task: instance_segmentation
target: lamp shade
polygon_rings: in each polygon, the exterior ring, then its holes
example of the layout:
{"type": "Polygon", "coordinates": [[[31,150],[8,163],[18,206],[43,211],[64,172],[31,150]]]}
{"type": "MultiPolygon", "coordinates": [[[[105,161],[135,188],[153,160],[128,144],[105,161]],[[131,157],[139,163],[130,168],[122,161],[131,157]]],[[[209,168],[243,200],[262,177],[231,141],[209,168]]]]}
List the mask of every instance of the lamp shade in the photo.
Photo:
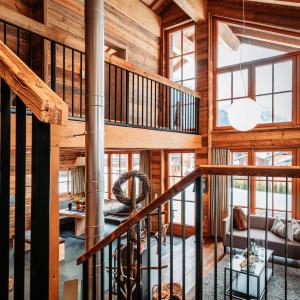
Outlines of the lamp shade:
{"type": "Polygon", "coordinates": [[[243,99],[237,100],[231,104],[231,105],[228,110],[228,119],[232,127],[240,131],[248,131],[254,128],[258,123],[260,119],[260,107],[257,102],[250,98],[245,98],[243,99]]]}

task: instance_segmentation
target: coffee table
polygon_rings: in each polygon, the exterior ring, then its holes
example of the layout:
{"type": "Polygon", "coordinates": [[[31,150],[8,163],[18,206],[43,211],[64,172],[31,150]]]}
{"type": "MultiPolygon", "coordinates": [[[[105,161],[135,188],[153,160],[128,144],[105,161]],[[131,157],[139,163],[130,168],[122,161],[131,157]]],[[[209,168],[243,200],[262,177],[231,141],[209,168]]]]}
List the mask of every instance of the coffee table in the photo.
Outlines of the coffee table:
{"type": "Polygon", "coordinates": [[[85,234],[85,212],[78,211],[74,209],[69,210],[68,208],[64,209],[59,210],[59,215],[62,216],[72,218],[75,220],[75,236],[79,236],[85,234]]]}
{"type": "MultiPolygon", "coordinates": [[[[268,282],[273,274],[274,267],[273,256],[273,251],[268,249],[267,248],[267,267],[265,264],[265,248],[257,248],[259,261],[253,264],[249,269],[249,298],[247,292],[247,266],[243,269],[240,264],[245,258],[241,255],[237,255],[233,256],[232,261],[232,299],[262,299],[265,292],[265,272],[267,272],[267,280],[268,282]],[[268,267],[268,262],[270,261],[270,258],[272,262],[271,267],[272,268],[268,267]]],[[[230,296],[230,281],[228,286],[227,280],[230,276],[230,263],[225,267],[224,282],[224,299],[230,296]]]]}

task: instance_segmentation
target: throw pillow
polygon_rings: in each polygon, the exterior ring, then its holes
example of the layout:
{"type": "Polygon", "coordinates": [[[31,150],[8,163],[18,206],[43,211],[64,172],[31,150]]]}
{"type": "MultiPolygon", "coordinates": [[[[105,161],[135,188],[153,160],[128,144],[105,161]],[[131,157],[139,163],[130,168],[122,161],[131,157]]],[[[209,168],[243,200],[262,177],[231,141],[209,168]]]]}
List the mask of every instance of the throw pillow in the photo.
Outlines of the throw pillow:
{"type": "Polygon", "coordinates": [[[295,240],[300,242],[300,224],[294,219],[292,219],[293,230],[293,234],[294,240],[295,240]]]}
{"type": "MultiPolygon", "coordinates": [[[[276,235],[280,237],[285,238],[286,234],[286,224],[278,217],[276,217],[272,226],[271,231],[272,232],[276,235]]],[[[287,227],[287,234],[288,240],[293,241],[293,227],[292,222],[288,222],[287,227]]]]}
{"type": "Polygon", "coordinates": [[[247,230],[248,225],[247,223],[247,219],[245,214],[242,208],[240,207],[235,207],[233,210],[233,227],[238,230],[241,231],[247,230]]]}

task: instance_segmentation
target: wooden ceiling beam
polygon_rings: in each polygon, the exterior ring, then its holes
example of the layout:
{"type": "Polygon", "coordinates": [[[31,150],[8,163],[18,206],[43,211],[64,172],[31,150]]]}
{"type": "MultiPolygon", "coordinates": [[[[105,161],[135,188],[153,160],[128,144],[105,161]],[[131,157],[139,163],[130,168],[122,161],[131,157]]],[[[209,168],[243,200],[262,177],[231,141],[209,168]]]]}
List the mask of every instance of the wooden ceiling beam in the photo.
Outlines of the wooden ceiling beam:
{"type": "Polygon", "coordinates": [[[207,16],[207,0],[174,0],[174,1],[187,15],[191,17],[191,19],[197,23],[198,22],[205,21],[207,16]]]}
{"type": "Polygon", "coordinates": [[[289,6],[296,7],[300,7],[300,3],[299,0],[245,0],[248,2],[252,2],[263,3],[277,5],[289,6]]]}
{"type": "Polygon", "coordinates": [[[155,36],[160,37],[161,33],[161,21],[159,16],[153,11],[149,7],[139,0],[105,0],[105,3],[111,6],[137,23],[145,29],[150,32],[154,34],[155,36]]]}
{"type": "Polygon", "coordinates": [[[240,42],[239,38],[235,35],[230,27],[225,23],[221,23],[218,29],[219,31],[219,35],[223,42],[227,44],[229,48],[230,48],[234,51],[237,51],[239,48],[241,43],[240,42]]]}

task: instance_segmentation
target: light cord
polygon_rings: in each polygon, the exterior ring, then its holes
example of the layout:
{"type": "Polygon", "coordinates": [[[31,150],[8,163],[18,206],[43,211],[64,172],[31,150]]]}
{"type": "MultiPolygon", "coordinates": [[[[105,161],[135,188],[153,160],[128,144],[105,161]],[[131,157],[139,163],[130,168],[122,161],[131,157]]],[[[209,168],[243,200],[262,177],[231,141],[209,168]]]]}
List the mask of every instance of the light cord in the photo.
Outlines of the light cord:
{"type": "Polygon", "coordinates": [[[245,82],[242,70],[242,57],[244,44],[245,38],[245,29],[246,25],[245,16],[245,0],[243,0],[242,5],[242,12],[243,24],[242,39],[241,43],[240,60],[240,72],[246,96],[248,95],[248,91],[247,91],[245,82]]]}

